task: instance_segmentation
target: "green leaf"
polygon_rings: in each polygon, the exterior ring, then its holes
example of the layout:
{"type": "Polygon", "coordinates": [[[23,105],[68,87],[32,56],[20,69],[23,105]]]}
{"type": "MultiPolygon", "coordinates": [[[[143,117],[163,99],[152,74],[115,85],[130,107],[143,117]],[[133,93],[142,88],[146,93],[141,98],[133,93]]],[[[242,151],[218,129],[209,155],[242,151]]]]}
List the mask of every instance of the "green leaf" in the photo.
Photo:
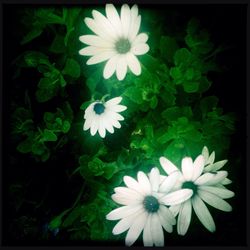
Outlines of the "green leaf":
{"type": "Polygon", "coordinates": [[[178,84],[182,83],[183,79],[183,77],[184,77],[182,72],[180,68],[178,67],[172,67],[170,70],[170,76],[174,79],[176,84],[178,84]]]}
{"type": "Polygon", "coordinates": [[[50,66],[50,63],[47,56],[45,54],[35,51],[28,51],[27,53],[26,51],[23,57],[25,64],[24,66],[29,67],[38,67],[39,64],[42,64],[50,66]]]}
{"type": "Polygon", "coordinates": [[[42,137],[42,141],[57,141],[57,136],[53,131],[46,129],[44,129],[44,131],[42,135],[43,139],[42,137]]]}
{"type": "Polygon", "coordinates": [[[23,45],[33,40],[41,35],[43,31],[43,27],[34,27],[36,28],[32,28],[22,39],[20,43],[22,45],[23,45]]]}
{"type": "Polygon", "coordinates": [[[203,115],[207,114],[208,112],[213,110],[217,105],[219,100],[216,96],[209,96],[207,97],[206,97],[201,100],[200,107],[203,115]]]}
{"type": "Polygon", "coordinates": [[[18,144],[17,149],[19,152],[23,153],[27,153],[31,152],[32,148],[33,140],[29,137],[23,141],[22,142],[18,144]]]}
{"type": "Polygon", "coordinates": [[[102,74],[100,70],[101,69],[98,69],[96,70],[88,77],[86,81],[86,85],[87,85],[91,92],[92,93],[94,92],[98,84],[101,80],[102,78],[102,74]]]}
{"type": "Polygon", "coordinates": [[[177,50],[174,56],[174,59],[175,65],[181,65],[190,63],[190,62],[192,58],[192,56],[189,50],[185,48],[180,48],[182,49],[177,50]]]}
{"type": "Polygon", "coordinates": [[[37,9],[35,14],[37,18],[38,18],[45,24],[64,24],[64,22],[63,18],[53,13],[53,9],[45,8],[41,8],[37,9]]]}
{"type": "Polygon", "coordinates": [[[33,143],[32,146],[32,153],[36,155],[42,155],[46,150],[47,149],[43,142],[39,142],[37,141],[33,143]]]}
{"type": "Polygon", "coordinates": [[[135,87],[128,87],[124,93],[125,97],[126,96],[132,101],[138,104],[142,104],[143,101],[142,96],[142,90],[135,87]]]}
{"type": "Polygon", "coordinates": [[[178,49],[178,45],[175,39],[175,38],[168,36],[161,36],[160,43],[160,52],[162,57],[165,58],[170,62],[174,61],[173,60],[174,55],[177,49],[178,49]]]}
{"type": "Polygon", "coordinates": [[[117,171],[117,166],[116,162],[111,162],[113,163],[106,163],[103,168],[104,174],[103,172],[103,177],[107,179],[108,180],[110,180],[117,171]]]}
{"type": "Polygon", "coordinates": [[[35,94],[36,96],[37,101],[40,102],[45,102],[51,99],[56,95],[57,89],[55,88],[49,88],[47,89],[38,89],[35,94]]]}
{"type": "Polygon", "coordinates": [[[65,53],[66,51],[66,47],[64,43],[64,36],[60,35],[57,34],[54,39],[49,49],[52,52],[57,54],[61,53],[65,53]]]}
{"type": "Polygon", "coordinates": [[[155,96],[154,95],[150,101],[150,108],[155,109],[157,107],[158,101],[157,97],[155,96]]]}
{"type": "Polygon", "coordinates": [[[185,81],[183,84],[183,85],[185,92],[190,93],[194,93],[198,91],[199,89],[199,82],[193,81],[185,81]]]}
{"type": "Polygon", "coordinates": [[[67,47],[69,39],[69,38],[71,34],[75,29],[75,23],[80,13],[81,9],[82,8],[76,7],[73,7],[69,8],[63,8],[63,19],[65,24],[67,28],[67,32],[64,39],[64,42],[67,47]]]}
{"type": "Polygon", "coordinates": [[[199,92],[202,93],[208,90],[210,87],[212,83],[212,82],[207,79],[207,77],[203,77],[200,79],[199,92]]]}
{"type": "Polygon", "coordinates": [[[62,225],[64,227],[68,227],[72,226],[75,221],[80,217],[83,209],[82,206],[78,206],[74,208],[68,215],[65,219],[62,225]]]}
{"type": "Polygon", "coordinates": [[[70,58],[68,59],[67,60],[65,66],[62,72],[63,74],[71,76],[73,78],[79,78],[80,76],[80,67],[79,63],[75,60],[71,58],[70,58]]]}
{"type": "Polygon", "coordinates": [[[62,131],[63,133],[67,133],[70,129],[71,125],[69,121],[65,120],[63,123],[62,127],[62,131]]]}
{"type": "Polygon", "coordinates": [[[42,78],[39,80],[38,87],[38,88],[43,89],[48,89],[52,87],[52,82],[50,78],[42,78]]]}
{"type": "Polygon", "coordinates": [[[95,176],[100,176],[104,174],[104,170],[103,169],[104,163],[98,158],[94,158],[92,161],[88,162],[88,168],[91,173],[95,176]]]}
{"type": "Polygon", "coordinates": [[[60,227],[62,223],[62,218],[72,209],[67,209],[58,216],[57,216],[52,220],[50,222],[48,227],[52,230],[60,227]]]}
{"type": "Polygon", "coordinates": [[[167,129],[166,130],[164,134],[163,134],[157,139],[158,143],[163,144],[168,142],[178,137],[178,132],[176,128],[175,127],[171,127],[167,129]]]}

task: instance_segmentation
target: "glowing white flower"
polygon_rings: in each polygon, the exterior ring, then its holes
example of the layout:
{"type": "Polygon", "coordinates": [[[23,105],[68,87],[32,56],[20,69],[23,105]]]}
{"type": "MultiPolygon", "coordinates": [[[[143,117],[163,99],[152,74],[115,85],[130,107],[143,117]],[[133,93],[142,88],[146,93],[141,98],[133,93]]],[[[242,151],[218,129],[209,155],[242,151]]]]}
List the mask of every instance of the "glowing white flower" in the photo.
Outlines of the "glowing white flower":
{"type": "Polygon", "coordinates": [[[127,67],[136,75],[141,75],[141,66],[136,56],[146,54],[150,48],[146,43],[148,39],[148,35],[144,33],[138,34],[142,17],[138,13],[138,8],[136,4],[130,9],[127,4],[122,5],[120,17],[113,4],[106,4],[106,16],[95,10],[92,11],[93,18],[85,18],[84,20],[86,24],[96,35],[84,35],[79,37],[80,41],[90,46],[88,46],[80,50],[79,54],[86,56],[91,56],[87,63],[89,65],[96,64],[102,62],[107,61],[103,73],[104,78],[107,79],[111,77],[116,70],[116,75],[119,80],[123,80],[127,72],[127,67]]]}
{"type": "MultiPolygon", "coordinates": [[[[210,156],[209,154],[208,147],[204,146],[202,152],[203,158],[204,156],[205,166],[203,172],[216,172],[222,168],[228,161],[229,160],[223,160],[216,162],[214,162],[215,158],[215,152],[213,151],[210,156]]],[[[223,185],[227,185],[233,182],[230,179],[226,178],[220,183],[223,185]]]]}
{"type": "Polygon", "coordinates": [[[125,118],[118,113],[121,112],[127,109],[127,107],[119,104],[121,102],[122,98],[123,97],[115,97],[106,102],[98,101],[96,101],[89,105],[85,111],[84,117],[85,121],[84,123],[83,130],[87,130],[90,129],[90,132],[93,137],[97,132],[98,130],[100,137],[104,138],[106,134],[106,130],[110,133],[114,133],[114,127],[119,128],[121,128],[121,125],[119,121],[125,120],[123,119],[125,118]]]}
{"type": "Polygon", "coordinates": [[[113,229],[113,234],[120,234],[128,230],[125,241],[126,245],[131,246],[137,239],[143,230],[143,240],[144,246],[164,246],[164,236],[162,227],[170,234],[173,230],[173,225],[177,223],[173,215],[165,205],[176,205],[190,198],[193,192],[189,189],[183,189],[175,192],[171,192],[172,187],[174,186],[179,175],[178,172],[173,173],[162,181],[159,172],[158,168],[153,168],[148,176],[144,173],[140,171],[137,175],[137,181],[131,177],[125,176],[123,180],[127,187],[119,187],[115,188],[115,194],[112,195],[112,199],[116,202],[124,206],[113,210],[105,217],[109,220],[120,220],[113,229]]]}
{"type": "Polygon", "coordinates": [[[180,178],[178,182],[178,188],[189,188],[193,190],[193,195],[186,201],[176,206],[171,206],[170,209],[176,217],[178,213],[177,226],[177,230],[179,235],[185,235],[189,227],[191,221],[192,207],[201,222],[209,231],[214,232],[216,228],[214,221],[207,207],[204,202],[220,210],[228,212],[232,210],[232,206],[223,199],[230,198],[234,196],[234,192],[231,191],[220,185],[227,175],[227,171],[219,171],[215,173],[203,173],[205,161],[203,155],[199,155],[193,163],[192,159],[190,157],[186,157],[182,159],[182,171],[178,170],[178,168],[171,162],[167,158],[163,157],[160,158],[160,163],[163,168],[168,175],[174,172],[179,171],[181,174],[180,178]]]}

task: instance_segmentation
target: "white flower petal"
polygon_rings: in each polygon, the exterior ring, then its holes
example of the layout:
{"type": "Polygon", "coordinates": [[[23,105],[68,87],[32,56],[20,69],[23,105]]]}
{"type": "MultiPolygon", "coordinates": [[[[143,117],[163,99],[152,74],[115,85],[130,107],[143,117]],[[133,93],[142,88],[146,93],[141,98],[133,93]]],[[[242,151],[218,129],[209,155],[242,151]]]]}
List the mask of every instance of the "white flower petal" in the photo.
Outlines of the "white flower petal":
{"type": "Polygon", "coordinates": [[[158,168],[154,167],[155,168],[152,168],[149,174],[149,180],[151,184],[152,190],[154,192],[158,192],[160,179],[160,174],[158,168]]]}
{"type": "Polygon", "coordinates": [[[118,37],[118,33],[117,33],[115,28],[114,28],[106,17],[99,12],[95,10],[93,10],[92,13],[93,16],[97,27],[100,29],[96,28],[96,31],[99,31],[100,36],[101,36],[112,41],[113,41],[118,37]]]}
{"type": "Polygon", "coordinates": [[[191,220],[192,211],[192,207],[191,200],[188,200],[181,204],[179,212],[177,226],[177,230],[179,235],[185,235],[189,227],[191,220]]]}
{"type": "Polygon", "coordinates": [[[169,175],[173,172],[176,171],[178,171],[178,168],[170,161],[166,158],[164,157],[160,157],[160,163],[165,172],[169,175]]]}
{"type": "Polygon", "coordinates": [[[133,53],[130,52],[126,54],[126,56],[127,64],[129,68],[134,74],[138,76],[139,75],[141,74],[141,67],[140,63],[137,58],[133,53]]]}
{"type": "Polygon", "coordinates": [[[79,54],[85,56],[93,56],[100,53],[105,52],[103,51],[108,50],[106,49],[92,46],[88,46],[84,48],[79,51],[79,54]]]}
{"type": "Polygon", "coordinates": [[[159,217],[157,213],[153,213],[152,215],[151,222],[151,230],[153,241],[156,247],[157,246],[164,246],[164,236],[162,228],[159,217]]]}
{"type": "Polygon", "coordinates": [[[116,235],[119,234],[120,234],[129,229],[134,222],[137,217],[141,214],[144,213],[144,210],[142,209],[132,214],[131,215],[124,218],[118,222],[114,228],[113,227],[112,233],[116,235]]]}
{"type": "Polygon", "coordinates": [[[113,132],[114,134],[114,129],[111,122],[107,119],[103,119],[105,120],[102,120],[103,125],[108,132],[112,134],[113,132]]]}
{"type": "Polygon", "coordinates": [[[114,73],[116,71],[116,67],[119,56],[117,55],[115,56],[114,56],[108,60],[104,68],[103,75],[103,76],[105,79],[109,79],[114,73]]]}
{"type": "Polygon", "coordinates": [[[149,247],[149,246],[153,246],[153,240],[151,232],[151,226],[152,214],[149,213],[148,216],[143,232],[143,240],[144,246],[149,247]]]}
{"type": "Polygon", "coordinates": [[[89,45],[102,48],[108,48],[112,49],[113,46],[109,41],[105,40],[98,36],[94,35],[83,35],[79,37],[79,39],[81,42],[86,44],[89,45]]]}
{"type": "Polygon", "coordinates": [[[232,182],[230,179],[226,178],[223,180],[222,180],[221,184],[226,185],[233,183],[232,182]]]}
{"type": "Polygon", "coordinates": [[[199,190],[203,190],[214,194],[218,196],[223,199],[232,198],[235,194],[235,193],[225,188],[221,188],[212,186],[201,186],[200,185],[199,190]]]}
{"type": "MultiPolygon", "coordinates": [[[[115,36],[114,29],[112,30],[113,27],[111,25],[108,21],[107,19],[105,23],[101,22],[97,21],[99,20],[96,20],[100,18],[95,18],[95,20],[87,17],[87,18],[84,19],[85,23],[89,28],[91,30],[96,34],[105,40],[107,40],[111,42],[114,42],[115,36]]],[[[106,19],[105,16],[104,18],[106,19]]]]}
{"type": "Polygon", "coordinates": [[[111,123],[111,120],[113,123],[113,120],[121,121],[124,120],[124,117],[118,113],[114,112],[110,110],[107,111],[107,116],[111,123]]]}
{"type": "Polygon", "coordinates": [[[209,157],[208,160],[209,164],[213,164],[215,159],[215,152],[213,151],[209,157]]]}
{"type": "Polygon", "coordinates": [[[120,127],[121,129],[121,123],[120,125],[119,121],[115,120],[112,120],[112,124],[114,127],[119,129],[120,127]]]}
{"type": "Polygon", "coordinates": [[[205,164],[208,164],[209,152],[207,147],[205,146],[204,145],[202,152],[203,157],[204,155],[205,164]]]}
{"type": "Polygon", "coordinates": [[[167,218],[164,218],[158,211],[158,216],[162,227],[169,233],[172,233],[173,231],[173,226],[170,224],[169,223],[166,219],[167,218]]]}
{"type": "Polygon", "coordinates": [[[210,205],[218,209],[223,211],[228,212],[232,211],[232,208],[230,204],[222,199],[218,196],[212,193],[202,190],[198,190],[198,195],[199,193],[200,198],[210,205]]]}
{"type": "Polygon", "coordinates": [[[147,44],[143,43],[138,43],[140,44],[137,44],[131,48],[132,53],[136,55],[142,55],[148,52],[149,50],[149,46],[147,44]]]}
{"type": "Polygon", "coordinates": [[[96,115],[93,113],[91,113],[88,117],[88,119],[87,117],[84,123],[83,129],[84,131],[88,130],[91,126],[93,120],[93,118],[94,120],[96,115]]]}
{"type": "Polygon", "coordinates": [[[107,107],[107,108],[118,104],[122,101],[122,97],[117,97],[113,98],[109,100],[105,103],[105,107],[107,107]]]}
{"type": "Polygon", "coordinates": [[[151,185],[147,176],[144,172],[140,171],[139,171],[137,175],[138,182],[139,184],[146,194],[151,194],[151,185]]]}
{"type": "Polygon", "coordinates": [[[143,209],[141,205],[133,205],[131,206],[125,206],[117,208],[113,210],[108,214],[106,215],[106,219],[109,220],[118,220],[129,216],[143,209]]]}
{"type": "Polygon", "coordinates": [[[116,69],[116,75],[119,81],[123,80],[124,79],[127,72],[127,64],[126,57],[124,56],[120,56],[120,57],[117,62],[116,69]]]}
{"type": "Polygon", "coordinates": [[[117,203],[121,205],[138,205],[142,203],[142,201],[141,200],[132,198],[127,196],[123,194],[123,195],[115,193],[116,194],[114,194],[111,196],[113,200],[117,203]]]}
{"type": "Polygon", "coordinates": [[[141,193],[133,189],[132,189],[125,187],[117,187],[114,189],[115,193],[129,197],[133,199],[137,199],[141,201],[143,200],[143,197],[141,193]]]}
{"type": "Polygon", "coordinates": [[[227,171],[220,171],[214,174],[210,173],[206,173],[202,175],[196,180],[193,182],[197,185],[215,185],[222,181],[228,174],[227,171]]]}
{"type": "Polygon", "coordinates": [[[203,155],[199,155],[195,160],[193,164],[193,173],[192,180],[194,181],[200,176],[203,171],[204,167],[204,159],[203,155]]]}
{"type": "Polygon", "coordinates": [[[165,179],[161,184],[159,190],[159,192],[168,193],[170,192],[168,191],[171,191],[176,183],[176,182],[180,175],[180,172],[178,171],[176,171],[174,172],[165,179]]]}
{"type": "Polygon", "coordinates": [[[133,46],[137,44],[144,43],[146,43],[148,39],[148,35],[145,33],[140,33],[140,34],[136,36],[136,37],[133,41],[132,47],[133,46]]]}
{"type": "Polygon", "coordinates": [[[94,112],[93,108],[96,103],[99,103],[97,102],[93,102],[95,103],[91,103],[86,109],[84,115],[84,117],[85,119],[88,114],[93,114],[94,112]]]}
{"type": "Polygon", "coordinates": [[[201,222],[210,232],[214,232],[216,228],[215,225],[214,221],[209,211],[204,203],[197,194],[196,196],[193,197],[191,201],[195,212],[197,216],[201,222]]]}
{"type": "Polygon", "coordinates": [[[106,13],[106,15],[109,21],[116,31],[119,36],[123,35],[122,34],[122,30],[121,21],[117,11],[113,4],[106,4],[106,9],[105,7],[106,13]]]}
{"type": "Polygon", "coordinates": [[[127,4],[123,4],[121,8],[121,20],[123,35],[124,37],[128,37],[129,30],[130,26],[130,9],[128,5],[127,4]]]}
{"type": "Polygon", "coordinates": [[[208,165],[204,170],[204,172],[217,171],[223,167],[228,161],[229,160],[221,160],[223,161],[219,161],[215,163],[208,165]]]}
{"type": "Polygon", "coordinates": [[[96,118],[92,120],[91,127],[90,128],[90,132],[93,137],[96,133],[98,129],[99,125],[99,119],[97,118],[100,118],[96,116],[96,118]]]}
{"type": "Polygon", "coordinates": [[[175,225],[176,223],[176,222],[175,218],[173,214],[166,206],[160,205],[158,212],[164,217],[164,221],[165,219],[167,223],[171,225],[175,225]]]}
{"type": "Polygon", "coordinates": [[[139,215],[135,218],[134,222],[131,226],[127,234],[125,239],[125,243],[127,246],[131,246],[137,239],[141,233],[146,223],[148,215],[148,213],[144,211],[144,212],[139,215]]]}
{"type": "Polygon", "coordinates": [[[99,53],[91,57],[87,60],[87,65],[91,65],[99,63],[107,60],[111,58],[115,55],[115,52],[111,50],[106,50],[108,51],[105,51],[101,53],[99,53]]]}
{"type": "Polygon", "coordinates": [[[123,105],[115,105],[108,108],[114,112],[121,112],[127,109],[127,107],[123,105]]]}
{"type": "Polygon", "coordinates": [[[178,216],[177,215],[179,212],[181,205],[182,204],[177,204],[179,205],[170,206],[169,209],[174,216],[178,216]]]}
{"type": "Polygon", "coordinates": [[[190,189],[180,189],[182,190],[175,191],[166,195],[160,199],[160,202],[166,205],[170,206],[179,204],[185,201],[190,198],[193,194],[193,191],[190,189]]]}
{"type": "Polygon", "coordinates": [[[133,9],[134,5],[131,10],[131,24],[129,33],[129,37],[128,35],[130,41],[133,41],[137,35],[139,31],[141,22],[141,17],[139,14],[139,16],[137,15],[135,16],[136,9],[134,7],[134,12],[133,14],[133,9]]]}
{"type": "Polygon", "coordinates": [[[125,176],[124,175],[123,180],[127,187],[140,193],[144,195],[145,195],[145,191],[144,190],[135,179],[129,176],[125,176]]]}
{"type": "Polygon", "coordinates": [[[186,181],[188,181],[192,180],[193,172],[193,162],[191,158],[192,157],[186,157],[182,159],[182,172],[184,177],[186,181]]]}
{"type": "Polygon", "coordinates": [[[106,120],[104,116],[100,116],[99,122],[99,126],[98,131],[99,134],[103,139],[106,135],[106,130],[104,125],[104,121],[106,120]]]}

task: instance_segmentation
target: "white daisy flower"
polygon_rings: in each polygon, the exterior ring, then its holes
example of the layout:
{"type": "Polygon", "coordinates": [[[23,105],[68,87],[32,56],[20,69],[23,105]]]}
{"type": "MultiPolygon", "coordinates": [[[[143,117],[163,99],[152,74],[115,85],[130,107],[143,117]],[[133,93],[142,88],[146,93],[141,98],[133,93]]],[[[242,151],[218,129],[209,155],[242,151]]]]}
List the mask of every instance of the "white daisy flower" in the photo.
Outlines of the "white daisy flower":
{"type": "Polygon", "coordinates": [[[127,246],[131,246],[137,239],[143,230],[143,240],[144,246],[164,246],[164,235],[162,227],[169,233],[173,232],[173,227],[176,223],[174,216],[166,206],[179,204],[190,198],[192,195],[193,191],[189,189],[184,189],[173,192],[171,192],[172,187],[174,186],[178,178],[179,174],[178,172],[173,173],[162,181],[160,175],[158,168],[153,168],[148,176],[140,170],[137,175],[137,181],[131,177],[125,176],[123,179],[127,187],[118,187],[114,189],[115,193],[112,195],[112,199],[119,204],[124,205],[122,207],[115,209],[109,213],[106,217],[109,220],[120,220],[113,229],[113,234],[120,234],[128,230],[125,241],[127,246]]]}
{"type": "Polygon", "coordinates": [[[127,109],[127,107],[119,104],[121,102],[122,98],[123,97],[115,97],[106,102],[98,101],[96,101],[90,104],[85,111],[84,118],[85,120],[83,128],[84,131],[90,129],[90,132],[93,137],[98,131],[98,132],[101,137],[104,138],[106,134],[106,130],[110,133],[114,133],[114,127],[117,128],[121,128],[121,125],[119,121],[125,120],[123,119],[125,118],[118,113],[121,112],[127,109]]]}
{"type": "Polygon", "coordinates": [[[227,212],[232,211],[231,205],[223,199],[230,198],[234,196],[234,192],[220,186],[222,180],[224,180],[227,175],[227,171],[217,171],[216,173],[206,172],[208,173],[203,173],[205,161],[203,155],[199,155],[193,163],[192,159],[190,157],[186,157],[182,159],[181,171],[170,161],[167,158],[163,157],[160,158],[160,163],[164,170],[169,175],[177,171],[181,174],[178,183],[178,188],[189,188],[193,190],[193,195],[186,201],[179,205],[175,206],[171,206],[170,209],[176,217],[178,213],[177,226],[177,230],[179,235],[185,235],[189,227],[191,220],[192,208],[201,222],[210,232],[214,232],[216,228],[214,221],[207,207],[204,202],[220,210],[227,212]]]}
{"type": "MultiPolygon", "coordinates": [[[[209,156],[209,151],[207,147],[205,146],[204,145],[202,152],[202,156],[203,154],[205,166],[203,172],[216,172],[222,168],[228,161],[229,160],[223,160],[216,162],[214,162],[215,158],[215,154],[214,150],[209,156]]],[[[226,185],[232,183],[232,181],[230,179],[226,178],[221,182],[222,185],[226,185]]]]}
{"type": "Polygon", "coordinates": [[[88,45],[88,46],[80,50],[78,54],[85,56],[91,56],[86,63],[89,65],[96,64],[102,62],[107,61],[103,73],[103,77],[106,79],[110,78],[116,70],[116,75],[119,81],[124,79],[127,72],[127,67],[137,76],[141,74],[141,65],[137,58],[138,55],[143,55],[149,51],[149,47],[146,43],[148,39],[148,35],[145,33],[138,34],[142,17],[138,13],[138,8],[136,4],[130,9],[127,4],[122,5],[120,17],[113,4],[106,4],[106,16],[95,10],[92,11],[93,18],[85,18],[84,20],[89,29],[93,31],[96,35],[83,35],[79,37],[80,41],[88,45]]]}

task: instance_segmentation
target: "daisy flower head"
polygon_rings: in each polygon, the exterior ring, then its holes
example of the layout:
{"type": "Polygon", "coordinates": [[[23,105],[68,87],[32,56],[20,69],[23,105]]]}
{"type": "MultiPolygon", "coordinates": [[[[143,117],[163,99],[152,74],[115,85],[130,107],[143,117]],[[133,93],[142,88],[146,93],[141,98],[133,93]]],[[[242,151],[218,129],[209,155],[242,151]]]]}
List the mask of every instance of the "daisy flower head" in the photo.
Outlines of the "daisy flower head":
{"type": "Polygon", "coordinates": [[[120,103],[123,97],[116,97],[111,99],[106,102],[102,101],[95,101],[88,106],[85,111],[84,117],[85,121],[83,126],[83,130],[85,131],[89,129],[92,136],[94,136],[97,132],[97,130],[99,134],[103,139],[106,135],[106,130],[110,133],[114,133],[114,127],[117,128],[121,128],[121,125],[119,121],[125,120],[124,119],[124,117],[118,113],[127,109],[127,107],[118,103],[120,103]]]}
{"type": "Polygon", "coordinates": [[[148,176],[140,170],[137,175],[137,180],[129,176],[125,176],[123,179],[127,187],[118,187],[114,189],[115,193],[112,195],[112,199],[117,203],[123,205],[123,206],[113,210],[105,217],[109,220],[120,220],[113,229],[112,233],[116,235],[124,232],[128,230],[125,241],[126,245],[130,246],[135,242],[143,231],[143,240],[144,246],[164,246],[164,235],[162,227],[168,232],[171,233],[176,222],[175,218],[167,206],[180,204],[191,197],[193,192],[189,189],[184,189],[173,192],[171,191],[177,180],[180,173],[175,172],[161,181],[159,170],[153,167],[148,176]]]}
{"type": "Polygon", "coordinates": [[[106,12],[106,16],[95,10],[92,11],[93,18],[88,17],[84,19],[85,23],[91,31],[95,32],[95,35],[83,35],[79,37],[80,41],[88,45],[88,46],[80,50],[78,54],[85,56],[90,56],[87,62],[88,65],[96,64],[107,61],[103,71],[103,77],[106,79],[110,78],[115,72],[117,77],[120,81],[125,78],[128,68],[137,76],[141,74],[141,66],[137,56],[145,54],[149,51],[149,47],[146,43],[148,39],[148,35],[145,33],[138,34],[141,22],[141,17],[138,12],[138,8],[136,4],[131,8],[126,4],[122,4],[120,16],[113,4],[106,4],[105,10],[106,12]]]}
{"type": "Polygon", "coordinates": [[[163,157],[160,158],[160,163],[164,170],[169,176],[173,172],[179,171],[180,175],[178,182],[178,188],[189,188],[193,190],[193,195],[187,200],[183,203],[176,206],[171,206],[170,209],[176,217],[178,214],[177,225],[177,230],[179,235],[185,235],[190,225],[192,212],[192,208],[200,221],[208,231],[214,232],[216,228],[214,221],[205,203],[206,203],[213,207],[226,212],[232,211],[231,205],[223,199],[230,198],[234,196],[234,192],[227,189],[223,186],[221,186],[221,182],[225,179],[228,174],[227,171],[218,171],[215,173],[209,172],[205,173],[203,172],[205,163],[204,156],[200,154],[193,163],[192,159],[189,157],[182,158],[181,171],[170,161],[167,158],[163,157]]]}
{"type": "MultiPolygon", "coordinates": [[[[202,150],[202,154],[204,158],[204,162],[205,166],[203,172],[216,172],[222,168],[228,161],[229,160],[223,160],[216,162],[215,161],[215,154],[214,150],[210,155],[208,149],[205,145],[202,150]]],[[[232,181],[230,179],[226,178],[221,182],[222,185],[226,185],[232,183],[232,181]]]]}

